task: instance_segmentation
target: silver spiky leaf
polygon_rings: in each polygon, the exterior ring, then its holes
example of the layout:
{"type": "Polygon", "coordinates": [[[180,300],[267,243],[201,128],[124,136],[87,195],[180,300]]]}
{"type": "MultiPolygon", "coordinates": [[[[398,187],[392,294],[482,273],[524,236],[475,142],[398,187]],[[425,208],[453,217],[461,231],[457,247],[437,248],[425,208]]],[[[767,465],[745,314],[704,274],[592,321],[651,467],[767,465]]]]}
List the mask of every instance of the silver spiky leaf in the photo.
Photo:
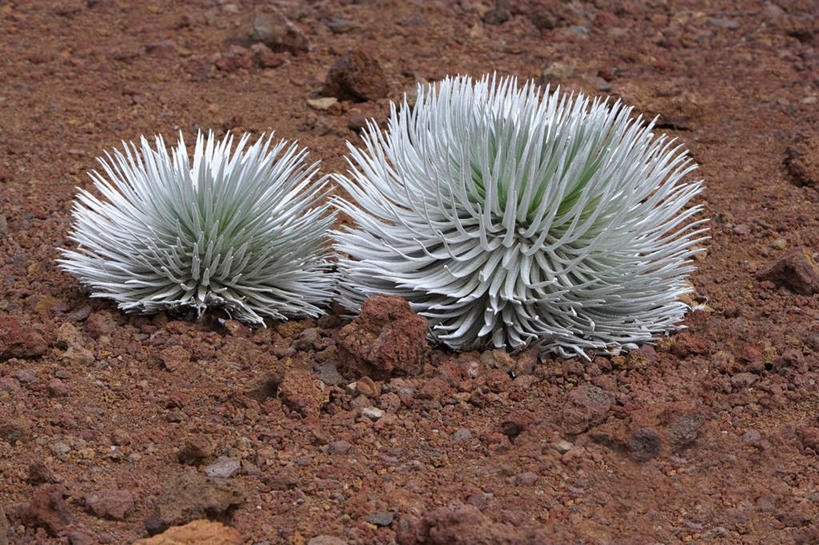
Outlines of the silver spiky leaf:
{"type": "Polygon", "coordinates": [[[339,258],[340,303],[355,311],[369,295],[384,293],[406,297],[415,311],[431,320],[431,337],[457,350],[492,346],[514,350],[533,345],[566,356],[592,350],[618,350],[675,328],[688,308],[678,297],[692,290],[684,281],[693,268],[690,259],[702,237],[701,221],[691,219],[701,208],[685,206],[701,189],[701,182],[682,181],[695,167],[683,149],[665,136],[654,137],[652,127],[620,103],[543,90],[531,82],[519,86],[515,78],[485,77],[479,81],[461,76],[419,87],[415,106],[393,104],[386,133],[371,122],[363,136],[364,147],[349,145],[349,176],[334,176],[351,197],[336,203],[355,223],[334,232],[339,258]]]}
{"type": "Polygon", "coordinates": [[[80,189],[73,210],[74,225],[69,237],[78,244],[75,250],[63,250],[59,265],[90,288],[93,296],[113,299],[123,311],[150,313],[166,309],[189,308],[200,314],[208,307],[222,307],[239,320],[262,325],[264,317],[314,316],[320,314],[320,306],[332,299],[333,282],[325,237],[334,219],[327,202],[319,205],[327,180],[314,181],[318,164],[305,164],[306,150],[282,139],[271,148],[273,135],[260,138],[248,148],[249,134],[242,135],[235,149],[230,134],[219,141],[211,132],[206,138],[199,133],[191,163],[182,137],[169,154],[161,136],[156,137],[156,150],[143,136],[139,145],[123,143],[124,149],[99,159],[104,175],[96,171],[89,173],[102,199],[80,189]]]}

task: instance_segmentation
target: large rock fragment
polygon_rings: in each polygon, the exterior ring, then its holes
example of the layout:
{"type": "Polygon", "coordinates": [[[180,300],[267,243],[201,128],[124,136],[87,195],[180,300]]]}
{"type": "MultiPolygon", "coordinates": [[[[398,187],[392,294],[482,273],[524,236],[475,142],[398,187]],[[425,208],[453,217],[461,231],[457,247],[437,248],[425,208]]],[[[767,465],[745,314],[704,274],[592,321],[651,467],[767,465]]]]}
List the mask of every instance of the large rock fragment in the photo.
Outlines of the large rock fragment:
{"type": "Polygon", "coordinates": [[[793,183],[799,186],[810,186],[815,187],[819,186],[819,134],[808,135],[800,134],[795,139],[792,145],[787,148],[784,161],[784,165],[788,172],[793,183]]]}
{"type": "Polygon", "coordinates": [[[286,51],[294,54],[310,51],[311,47],[310,42],[301,29],[291,22],[278,10],[266,14],[254,13],[245,21],[235,39],[237,43],[245,47],[251,47],[255,44],[262,43],[273,51],[278,52],[286,51]]]}
{"type": "Polygon", "coordinates": [[[135,507],[133,495],[128,490],[114,490],[106,489],[90,494],[85,500],[85,505],[88,512],[99,518],[103,518],[115,520],[124,520],[135,507]]]}
{"type": "Polygon", "coordinates": [[[13,408],[0,405],[0,441],[4,441],[12,445],[19,441],[25,441],[29,436],[31,424],[29,420],[25,417],[18,414],[13,408]]]}
{"type": "Polygon", "coordinates": [[[428,324],[426,319],[415,314],[411,309],[407,301],[397,296],[385,296],[380,295],[371,297],[364,302],[359,316],[340,330],[338,339],[339,353],[343,372],[355,376],[368,376],[376,380],[385,380],[392,376],[411,376],[420,374],[428,357],[429,349],[426,339],[428,324]]]}
{"type": "Polygon", "coordinates": [[[567,405],[562,414],[563,425],[566,432],[570,434],[579,434],[600,423],[605,419],[614,400],[612,394],[590,384],[584,384],[572,390],[567,397],[567,405]]]}
{"type": "Polygon", "coordinates": [[[389,89],[384,73],[378,60],[366,50],[358,48],[350,51],[341,56],[331,67],[328,72],[323,89],[324,95],[344,100],[350,100],[358,102],[370,101],[387,96],[389,89]]]}
{"type": "Polygon", "coordinates": [[[212,479],[194,471],[188,471],[169,483],[160,494],[152,511],[145,521],[146,528],[151,535],[163,532],[171,526],[182,525],[197,519],[207,519],[225,523],[230,522],[236,509],[244,502],[245,494],[241,486],[232,479],[212,479]]]}
{"type": "Polygon", "coordinates": [[[210,438],[206,435],[200,434],[195,434],[186,438],[183,446],[176,454],[177,459],[180,463],[188,465],[197,465],[202,463],[211,457],[214,451],[214,445],[210,438]]]}
{"type": "Polygon", "coordinates": [[[0,361],[12,358],[31,358],[41,356],[47,349],[47,344],[42,335],[33,329],[23,324],[15,317],[8,315],[0,316],[0,361]]]}
{"type": "Polygon", "coordinates": [[[412,516],[402,516],[397,525],[396,542],[400,545],[424,544],[429,545],[521,545],[533,543],[548,543],[544,530],[538,529],[523,529],[510,524],[494,522],[475,506],[470,504],[455,504],[426,512],[420,520],[412,516]]]}
{"type": "Polygon", "coordinates": [[[758,274],[759,280],[766,280],[787,288],[796,293],[803,295],[810,295],[819,292],[819,267],[807,248],[798,248],[788,252],[771,265],[758,274]]]}
{"type": "Polygon", "coordinates": [[[148,538],[138,540],[132,545],[242,545],[243,541],[239,533],[235,529],[216,522],[205,520],[196,520],[182,526],[171,527],[161,534],[148,538]]]}
{"type": "Polygon", "coordinates": [[[287,370],[281,383],[278,388],[278,392],[284,404],[292,410],[299,412],[303,417],[318,417],[323,406],[329,402],[329,388],[318,378],[316,374],[308,369],[300,368],[287,370]]]}
{"type": "Polygon", "coordinates": [[[57,537],[74,521],[65,501],[66,491],[62,485],[49,485],[38,488],[34,493],[31,502],[21,505],[19,512],[19,518],[24,525],[30,528],[43,528],[51,537],[57,537]]]}

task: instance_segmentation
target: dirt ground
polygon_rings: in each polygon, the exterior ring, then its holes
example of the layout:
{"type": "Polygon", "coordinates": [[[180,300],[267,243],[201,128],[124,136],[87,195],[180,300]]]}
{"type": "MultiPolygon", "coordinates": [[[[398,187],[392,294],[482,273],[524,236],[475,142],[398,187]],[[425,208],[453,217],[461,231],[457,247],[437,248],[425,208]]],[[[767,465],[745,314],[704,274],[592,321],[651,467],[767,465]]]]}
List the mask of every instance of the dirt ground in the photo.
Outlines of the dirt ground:
{"type": "Polygon", "coordinates": [[[124,544],[201,517],[224,522],[239,531],[241,542],[223,528],[212,530],[217,543],[338,545],[343,544],[819,544],[819,273],[813,260],[819,250],[819,5],[812,0],[740,1],[552,1],[406,0],[229,1],[0,1],[0,544],[124,544]],[[691,279],[700,309],[687,317],[688,330],[624,356],[537,361],[533,354],[423,352],[423,373],[406,378],[339,377],[341,320],[337,316],[278,324],[254,331],[212,315],[200,322],[122,315],[107,301],[95,300],[53,261],[66,245],[76,187],[91,187],[87,172],[101,153],[144,134],[193,137],[198,129],[269,132],[303,143],[326,172],[344,169],[345,140],[356,142],[364,119],[385,120],[390,104],[417,84],[460,72],[477,76],[492,71],[559,85],[563,89],[622,98],[689,147],[707,186],[701,197],[712,235],[691,279]],[[324,86],[332,65],[341,76],[324,86]],[[332,92],[344,100],[314,100],[332,92]]]}

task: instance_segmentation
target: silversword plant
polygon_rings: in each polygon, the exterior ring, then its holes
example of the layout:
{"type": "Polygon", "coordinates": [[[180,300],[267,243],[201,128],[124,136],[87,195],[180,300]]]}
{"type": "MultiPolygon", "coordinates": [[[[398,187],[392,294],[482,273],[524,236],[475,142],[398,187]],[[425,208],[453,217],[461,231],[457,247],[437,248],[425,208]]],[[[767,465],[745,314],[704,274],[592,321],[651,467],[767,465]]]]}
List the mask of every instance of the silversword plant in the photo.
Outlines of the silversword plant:
{"type": "Polygon", "coordinates": [[[123,311],[150,313],[166,309],[192,308],[200,315],[207,307],[222,307],[236,318],[251,324],[263,324],[264,317],[318,316],[321,305],[332,299],[333,277],[329,270],[326,234],[334,219],[328,203],[318,204],[324,194],[325,180],[314,181],[318,164],[305,164],[306,150],[282,140],[271,147],[273,136],[262,137],[248,147],[249,134],[242,135],[235,149],[230,134],[219,141],[213,134],[198,134],[191,164],[182,136],[169,154],[161,137],[157,137],[154,150],[143,136],[139,145],[123,143],[124,149],[99,159],[103,172],[89,173],[102,199],[85,190],[80,190],[73,209],[73,229],[69,237],[77,243],[76,250],[63,249],[59,265],[90,288],[93,296],[113,299],[123,311]]]}
{"type": "Polygon", "coordinates": [[[386,132],[370,122],[360,148],[349,144],[349,176],[334,176],[351,198],[337,200],[337,204],[355,223],[334,232],[339,258],[340,302],[349,309],[358,309],[365,298],[376,293],[396,294],[408,299],[415,311],[431,320],[431,337],[454,349],[493,347],[519,349],[533,345],[564,355],[627,348],[675,328],[688,308],[678,297],[690,291],[685,279],[693,268],[691,258],[703,236],[702,222],[692,219],[701,206],[685,207],[701,189],[701,181],[683,181],[695,167],[684,150],[669,137],[653,135],[653,122],[646,124],[623,104],[542,89],[530,81],[521,86],[514,78],[485,77],[478,81],[462,76],[419,87],[416,105],[393,105],[386,132]]]}

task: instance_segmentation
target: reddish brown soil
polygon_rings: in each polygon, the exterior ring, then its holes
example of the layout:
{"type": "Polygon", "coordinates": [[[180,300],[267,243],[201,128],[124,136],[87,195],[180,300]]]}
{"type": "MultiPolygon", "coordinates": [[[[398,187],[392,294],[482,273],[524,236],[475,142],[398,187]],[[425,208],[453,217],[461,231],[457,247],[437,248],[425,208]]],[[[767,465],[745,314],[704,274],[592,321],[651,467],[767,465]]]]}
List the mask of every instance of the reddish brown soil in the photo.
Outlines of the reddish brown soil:
{"type": "MultiPolygon", "coordinates": [[[[819,83],[817,4],[811,0],[638,2],[634,1],[522,2],[496,6],[478,0],[274,2],[312,44],[310,52],[247,50],[230,44],[249,14],[272,9],[247,1],[162,2],[14,0],[0,4],[0,370],[0,543],[130,543],[157,526],[155,505],[170,513],[186,499],[173,494],[221,494],[212,512],[180,514],[173,524],[208,515],[233,525],[249,544],[302,544],[320,534],[336,536],[340,543],[766,544],[819,543],[819,295],[788,286],[788,267],[767,281],[756,276],[791,249],[808,261],[819,248],[819,198],[816,172],[819,83]],[[652,117],[690,149],[708,186],[702,196],[713,236],[692,280],[703,309],[689,316],[690,330],[625,357],[533,362],[533,355],[434,353],[421,376],[401,381],[359,381],[358,391],[317,381],[313,366],[336,362],[338,318],[292,322],[249,333],[242,327],[122,315],[106,302],[91,300],[74,279],[56,269],[57,247],[66,246],[75,186],[88,187],[95,156],[141,134],[193,135],[198,128],[276,133],[308,146],[327,172],[344,167],[345,140],[358,141],[354,129],[368,115],[384,120],[389,104],[422,80],[489,71],[558,83],[565,89],[617,96],[652,117]],[[389,96],[317,110],[308,106],[336,59],[359,44],[380,62],[389,96]],[[242,468],[216,491],[203,482],[204,469],[221,456],[242,468]]],[[[349,61],[373,75],[363,55],[349,61]]]]}

